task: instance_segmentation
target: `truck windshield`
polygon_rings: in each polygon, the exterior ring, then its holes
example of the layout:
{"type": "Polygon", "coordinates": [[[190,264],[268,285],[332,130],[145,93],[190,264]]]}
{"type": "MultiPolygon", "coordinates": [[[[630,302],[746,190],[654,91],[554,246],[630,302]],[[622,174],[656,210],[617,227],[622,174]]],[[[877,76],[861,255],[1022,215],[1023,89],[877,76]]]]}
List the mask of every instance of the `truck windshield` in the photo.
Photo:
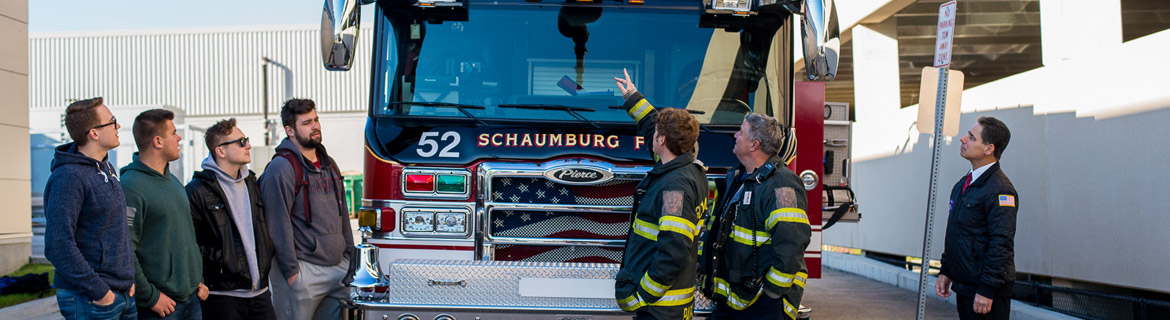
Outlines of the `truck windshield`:
{"type": "Polygon", "coordinates": [[[372,114],[376,116],[420,116],[489,119],[548,120],[605,122],[633,122],[619,106],[624,102],[613,78],[627,70],[638,89],[657,107],[678,107],[704,111],[696,116],[702,123],[739,123],[744,113],[779,100],[767,88],[776,84],[765,76],[732,76],[735,67],[740,43],[738,33],[699,27],[698,5],[675,8],[539,6],[496,2],[492,4],[474,3],[468,10],[467,21],[446,21],[437,24],[415,23],[419,18],[401,9],[378,9],[376,84],[372,114]],[[508,108],[500,105],[555,105],[579,108],[576,116],[563,110],[546,108],[508,108]],[[460,110],[438,104],[474,105],[482,108],[460,110]]]}

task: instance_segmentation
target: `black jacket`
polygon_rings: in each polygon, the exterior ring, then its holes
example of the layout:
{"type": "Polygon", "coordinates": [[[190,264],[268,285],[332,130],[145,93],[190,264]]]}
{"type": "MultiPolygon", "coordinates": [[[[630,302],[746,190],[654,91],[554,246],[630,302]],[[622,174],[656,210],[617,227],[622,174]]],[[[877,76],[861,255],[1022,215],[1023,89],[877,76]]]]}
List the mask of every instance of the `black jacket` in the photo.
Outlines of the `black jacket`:
{"type": "Polygon", "coordinates": [[[260,280],[258,288],[251,288],[252,282],[250,271],[238,229],[232,218],[229,205],[213,171],[205,170],[195,173],[192,180],[187,184],[186,189],[191,205],[191,210],[197,242],[203,258],[203,275],[204,283],[210,290],[225,291],[240,289],[258,289],[268,286],[268,275],[274,254],[273,244],[269,236],[255,173],[249,170],[249,175],[245,180],[252,206],[251,212],[256,246],[256,256],[260,280]]]}
{"type": "MultiPolygon", "coordinates": [[[[696,159],[696,150],[691,150],[666,163],[658,162],[637,187],[631,217],[631,228],[628,233],[621,268],[616,276],[615,297],[622,310],[646,312],[658,319],[690,319],[693,315],[693,303],[696,281],[696,260],[698,221],[707,208],[707,181],[704,167],[696,159]]],[[[627,101],[627,105],[637,104],[637,108],[629,108],[632,116],[638,121],[639,133],[649,141],[653,136],[656,111],[638,94],[627,101]],[[644,110],[638,114],[633,114],[636,110],[644,110]]]]}
{"type": "Polygon", "coordinates": [[[746,169],[741,165],[727,174],[725,190],[721,190],[715,213],[708,217],[700,242],[699,260],[703,293],[712,300],[724,303],[735,310],[743,310],[755,303],[761,295],[768,294],[785,304],[783,309],[788,318],[795,319],[808,275],[803,255],[811,241],[811,230],[806,211],[808,203],[805,190],[797,176],[783,164],[779,156],[772,156],[765,164],[743,178],[742,192],[733,188],[733,181],[746,169]]]}
{"type": "Polygon", "coordinates": [[[963,178],[952,188],[944,251],[942,256],[940,273],[952,279],[954,292],[970,297],[977,293],[988,298],[1010,296],[1015,278],[1014,255],[1014,239],[1018,201],[1018,196],[1011,182],[1001,170],[999,163],[995,163],[968,186],[966,192],[962,192],[963,178]]]}

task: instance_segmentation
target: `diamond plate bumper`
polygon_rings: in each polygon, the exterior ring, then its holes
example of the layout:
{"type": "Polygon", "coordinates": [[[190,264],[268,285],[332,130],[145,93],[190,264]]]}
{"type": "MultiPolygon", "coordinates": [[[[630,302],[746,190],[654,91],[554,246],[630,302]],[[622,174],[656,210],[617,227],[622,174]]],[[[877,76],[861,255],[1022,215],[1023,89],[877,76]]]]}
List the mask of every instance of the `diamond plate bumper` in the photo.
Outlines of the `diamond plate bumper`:
{"type": "MultiPolygon", "coordinates": [[[[390,262],[385,273],[390,285],[385,293],[358,293],[353,295],[352,306],[363,314],[362,318],[379,319],[386,317],[396,320],[402,313],[412,313],[428,319],[438,312],[445,312],[451,315],[459,314],[481,318],[522,319],[531,316],[542,319],[627,319],[632,315],[619,309],[613,297],[613,280],[619,268],[617,264],[449,260],[407,259],[390,262]]],[[[706,314],[712,307],[711,302],[696,294],[695,305],[696,314],[706,314]]]]}

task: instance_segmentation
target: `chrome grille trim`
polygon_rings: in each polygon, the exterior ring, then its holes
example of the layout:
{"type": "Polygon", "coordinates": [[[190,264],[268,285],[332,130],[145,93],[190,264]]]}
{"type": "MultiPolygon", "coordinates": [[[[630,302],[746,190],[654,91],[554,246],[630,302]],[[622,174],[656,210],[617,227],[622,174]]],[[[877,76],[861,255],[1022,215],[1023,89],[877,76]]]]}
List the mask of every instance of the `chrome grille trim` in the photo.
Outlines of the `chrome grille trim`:
{"type": "Polygon", "coordinates": [[[616,180],[640,181],[653,166],[620,167],[606,162],[586,159],[564,159],[540,163],[484,163],[479,166],[476,176],[478,188],[476,196],[479,207],[484,209],[477,228],[482,231],[482,247],[486,252],[477,256],[495,259],[494,251],[497,245],[526,245],[596,247],[619,248],[624,246],[625,240],[586,239],[540,238],[493,236],[490,222],[494,212],[509,210],[518,211],[545,211],[575,213],[595,213],[628,215],[633,207],[629,205],[565,205],[530,203],[520,203],[504,201],[492,201],[493,183],[495,179],[509,177],[542,179],[548,180],[544,173],[562,166],[587,166],[604,170],[612,174],[612,178],[595,184],[611,183],[616,180]]]}

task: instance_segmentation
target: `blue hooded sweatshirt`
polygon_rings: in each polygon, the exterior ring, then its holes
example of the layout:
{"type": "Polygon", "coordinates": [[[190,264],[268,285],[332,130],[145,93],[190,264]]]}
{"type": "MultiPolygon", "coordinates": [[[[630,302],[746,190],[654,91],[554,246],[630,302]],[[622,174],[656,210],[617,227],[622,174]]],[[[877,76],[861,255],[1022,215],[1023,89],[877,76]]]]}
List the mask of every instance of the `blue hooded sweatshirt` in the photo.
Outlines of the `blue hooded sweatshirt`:
{"type": "Polygon", "coordinates": [[[51,166],[51,173],[44,192],[46,221],[45,255],[57,270],[53,285],[57,288],[82,292],[92,300],[101,300],[109,290],[128,291],[134,283],[133,255],[128,228],[125,199],[114,167],[105,159],[99,161],[80,153],[73,142],[57,147],[51,166]]]}

